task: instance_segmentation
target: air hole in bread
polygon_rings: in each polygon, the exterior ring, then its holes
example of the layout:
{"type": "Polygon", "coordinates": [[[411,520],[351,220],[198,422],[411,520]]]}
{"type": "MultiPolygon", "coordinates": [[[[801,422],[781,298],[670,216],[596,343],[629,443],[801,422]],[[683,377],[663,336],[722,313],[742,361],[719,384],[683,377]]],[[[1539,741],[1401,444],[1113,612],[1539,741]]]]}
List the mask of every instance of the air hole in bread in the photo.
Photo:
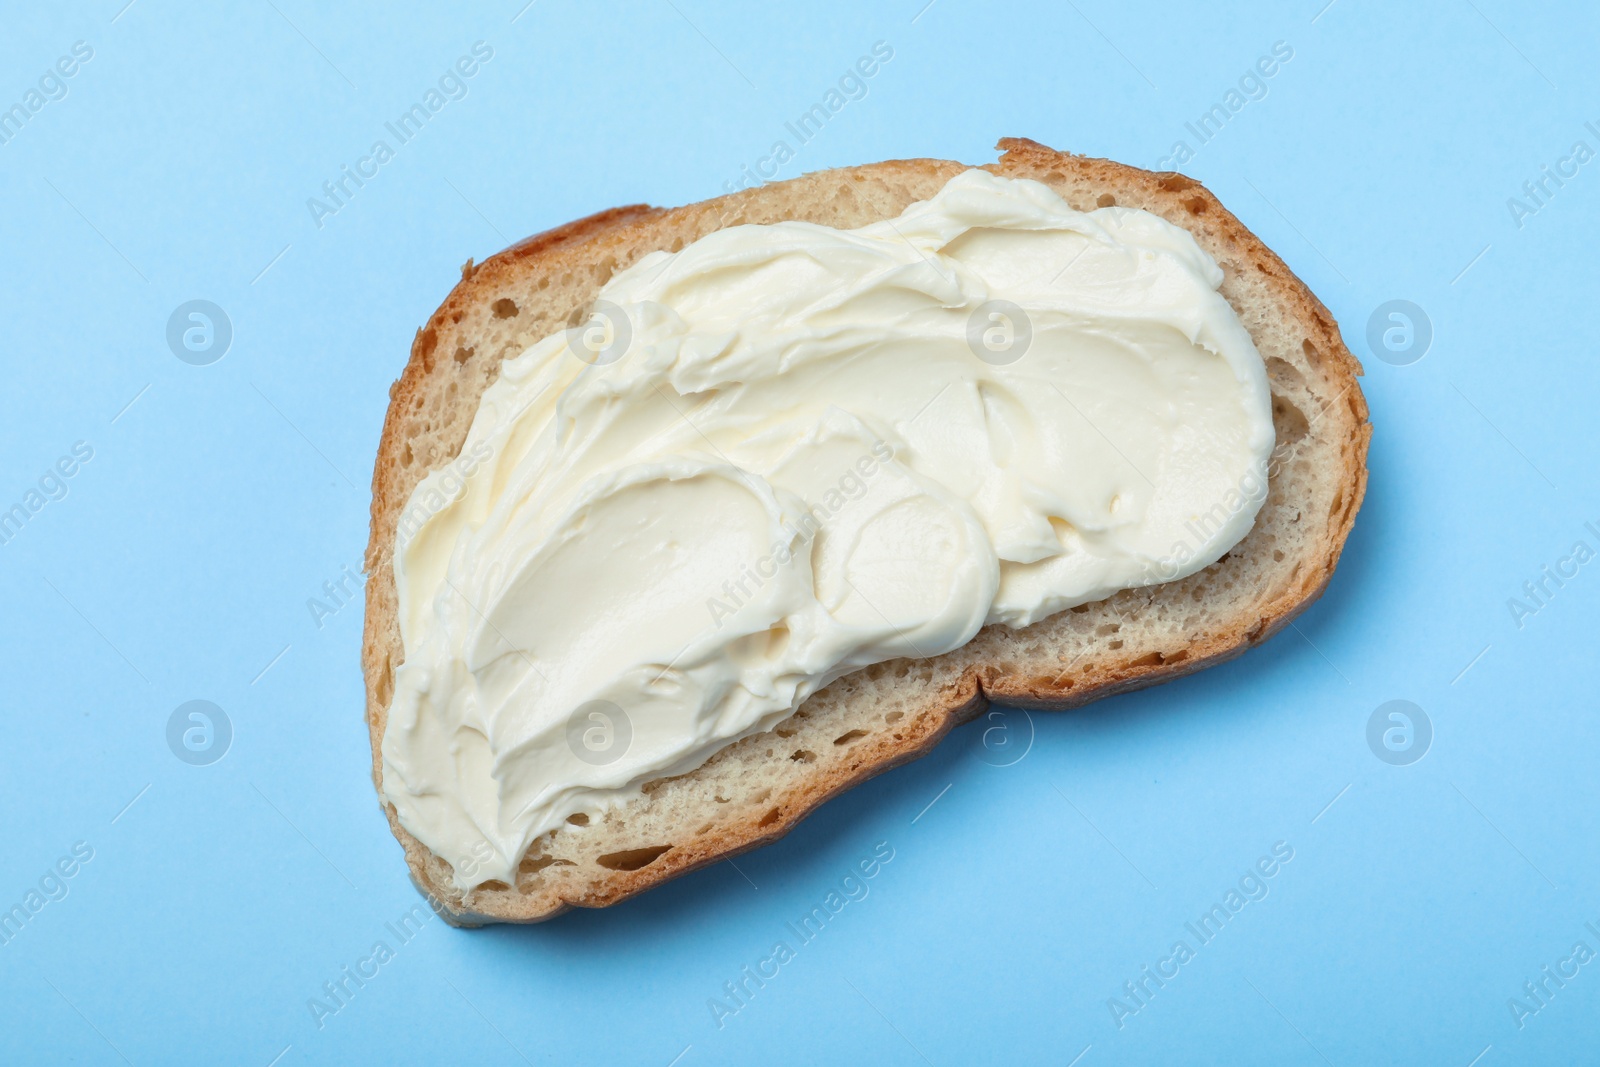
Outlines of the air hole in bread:
{"type": "Polygon", "coordinates": [[[609,853],[597,857],[596,863],[609,870],[630,872],[639,870],[653,863],[673,847],[671,844],[659,846],[652,846],[609,853]]]}
{"type": "Polygon", "coordinates": [[[587,814],[580,812],[569,816],[566,821],[572,825],[581,827],[589,825],[590,819],[587,814]]]}
{"type": "Polygon", "coordinates": [[[797,727],[790,724],[781,724],[773,730],[779,737],[787,739],[793,737],[799,732],[797,727]]]}
{"type": "Polygon", "coordinates": [[[1109,641],[1107,647],[1112,650],[1117,650],[1123,648],[1124,642],[1120,639],[1109,641]]]}
{"type": "Polygon", "coordinates": [[[893,724],[905,716],[903,712],[895,711],[886,715],[884,721],[889,724],[893,724]]]}
{"type": "Polygon", "coordinates": [[[391,661],[386,656],[380,666],[376,695],[380,706],[389,706],[393,692],[393,671],[391,661]]]}
{"type": "Polygon", "coordinates": [[[1095,632],[1097,636],[1108,636],[1117,632],[1120,630],[1120,623],[1112,622],[1104,623],[1097,627],[1095,632]]]}
{"type": "Polygon", "coordinates": [[[1307,358],[1314,367],[1320,366],[1321,359],[1321,355],[1319,351],[1308,338],[1302,342],[1302,349],[1307,358]]]}
{"type": "Polygon", "coordinates": [[[695,836],[702,836],[710,831],[714,827],[714,823],[707,822],[695,831],[695,836]]]}
{"type": "Polygon", "coordinates": [[[519,314],[519,309],[516,303],[508,298],[501,298],[494,301],[491,307],[495,318],[500,319],[515,317],[519,314]]]}
{"type": "Polygon", "coordinates": [[[525,855],[519,865],[518,870],[519,874],[532,874],[560,861],[554,857],[547,855],[525,855]]]}
{"type": "Polygon", "coordinates": [[[1292,445],[1303,439],[1310,431],[1309,421],[1303,412],[1288,400],[1275,396],[1272,400],[1273,417],[1278,439],[1279,445],[1292,445]]]}
{"type": "Polygon", "coordinates": [[[1111,193],[1104,193],[1099,196],[1097,200],[1097,206],[1101,208],[1116,206],[1116,199],[1111,193]]]}
{"type": "Polygon", "coordinates": [[[1165,661],[1161,652],[1152,652],[1131,661],[1126,666],[1136,668],[1159,666],[1165,661]]]}
{"type": "Polygon", "coordinates": [[[767,827],[772,825],[778,821],[781,817],[782,812],[780,808],[775,807],[767,812],[762,818],[758,824],[759,827],[767,827]]]}
{"type": "Polygon", "coordinates": [[[1191,215],[1199,216],[1206,212],[1208,205],[1204,198],[1197,196],[1183,200],[1183,205],[1191,215]]]}
{"type": "Polygon", "coordinates": [[[1266,365],[1269,378],[1273,383],[1285,386],[1303,387],[1305,383],[1304,377],[1297,368],[1285,360],[1275,357],[1271,357],[1266,360],[1266,365]]]}
{"type": "Polygon", "coordinates": [[[721,804],[730,803],[730,799],[719,795],[712,797],[716,803],[721,804]]]}
{"type": "Polygon", "coordinates": [[[849,744],[863,737],[867,736],[867,732],[863,730],[853,729],[834,739],[833,744],[837,746],[849,744]]]}
{"type": "Polygon", "coordinates": [[[1071,608],[1070,611],[1075,614],[1083,614],[1091,610],[1091,605],[1087,604],[1080,604],[1071,608]]]}
{"type": "Polygon", "coordinates": [[[790,759],[797,762],[810,763],[816,760],[816,754],[810,750],[800,749],[791,754],[790,759]]]}

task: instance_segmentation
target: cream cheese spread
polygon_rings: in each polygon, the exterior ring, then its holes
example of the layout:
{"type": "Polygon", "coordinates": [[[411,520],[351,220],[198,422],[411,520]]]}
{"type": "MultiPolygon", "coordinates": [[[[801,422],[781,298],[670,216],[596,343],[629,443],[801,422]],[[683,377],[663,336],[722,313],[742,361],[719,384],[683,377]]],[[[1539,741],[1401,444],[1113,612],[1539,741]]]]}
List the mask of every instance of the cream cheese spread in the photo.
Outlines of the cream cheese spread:
{"type": "Polygon", "coordinates": [[[968,170],[896,218],[847,231],[797,221],[719,229],[675,253],[655,252],[609,280],[587,321],[509,358],[484,394],[459,459],[420,482],[400,520],[394,562],[403,650],[382,747],[384,789],[405,828],[454,867],[457,887],[513,880],[527,846],[578,811],[595,815],[637,796],[644,781],[690,771],[735,739],[773,727],[812,693],[848,671],[895,657],[932,657],[960,647],[988,623],[1019,627],[1119,590],[1183,577],[1214,562],[1247,533],[1260,506],[1274,434],[1262,358],[1219,288],[1223,272],[1186,231],[1144,211],[1112,207],[1078,213],[1045,185],[968,170]]]}

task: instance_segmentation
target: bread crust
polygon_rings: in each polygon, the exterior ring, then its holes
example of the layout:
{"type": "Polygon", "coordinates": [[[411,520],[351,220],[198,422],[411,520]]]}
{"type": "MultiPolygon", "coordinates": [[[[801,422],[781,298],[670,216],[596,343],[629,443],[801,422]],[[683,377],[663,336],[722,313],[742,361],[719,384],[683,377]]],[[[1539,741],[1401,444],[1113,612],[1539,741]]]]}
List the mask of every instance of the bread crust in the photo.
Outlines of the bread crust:
{"type": "Polygon", "coordinates": [[[458,283],[415,338],[406,370],[393,386],[374,473],[363,656],[374,784],[391,829],[402,845],[414,881],[444,918],[457,925],[544,921],[572,907],[606,907],[673,878],[775,841],[823,803],[878,774],[926,754],[953,728],[976,717],[992,703],[1039,710],[1061,710],[1182,676],[1237,656],[1282,629],[1326,589],[1364,495],[1370,423],[1357,378],[1362,368],[1343,343],[1332,315],[1287,266],[1197,181],[1176,173],[1152,173],[1110,161],[1057,152],[1029,139],[1001,139],[999,161],[982,168],[1001,175],[1130,191],[1139,204],[1191,230],[1206,249],[1225,248],[1231,261],[1266,284],[1288,326],[1301,333],[1309,363],[1335,398],[1316,414],[1340,444],[1332,491],[1333,506],[1291,575],[1242,616],[1196,637],[1184,649],[1128,659],[1098,652],[1052,676],[1001,662],[965,662],[960,650],[924,663],[952,665],[920,711],[906,716],[904,730],[872,736],[852,750],[848,760],[807,776],[775,798],[769,809],[726,820],[713,832],[679,843],[641,869],[607,871],[582,885],[462,895],[447,878],[448,866],[406,831],[383,794],[381,746],[399,648],[391,551],[399,512],[422,475],[454,458],[465,434],[464,423],[441,455],[412,457],[410,420],[462,362],[462,343],[483,309],[511,284],[523,285],[608,261],[624,265],[650,249],[651,238],[686,229],[699,233],[746,221],[775,221],[765,208],[777,190],[800,183],[887,181],[901,176],[940,182],[970,167],[940,160],[902,160],[825,172],[672,210],[637,205],[604,211],[520,242],[476,266],[469,260],[458,283]]]}

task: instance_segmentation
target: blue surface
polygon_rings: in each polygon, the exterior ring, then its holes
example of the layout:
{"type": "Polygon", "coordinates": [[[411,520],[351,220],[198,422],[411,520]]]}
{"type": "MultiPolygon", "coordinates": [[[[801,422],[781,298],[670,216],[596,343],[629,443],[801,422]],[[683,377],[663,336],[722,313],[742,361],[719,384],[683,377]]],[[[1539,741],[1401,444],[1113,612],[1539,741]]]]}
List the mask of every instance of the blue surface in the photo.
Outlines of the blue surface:
{"type": "Polygon", "coordinates": [[[0,946],[0,1062],[31,1063],[1022,1063],[1600,1063],[1600,962],[1578,963],[1600,947],[1595,627],[1600,561],[1545,579],[1580,539],[1600,550],[1594,310],[1600,162],[1571,160],[1575,141],[1600,151],[1593,7],[1466,0],[1418,4],[1152,5],[809,4],[751,14],[729,0],[644,0],[615,7],[508,0],[429,15],[275,0],[212,5],[103,0],[77,5],[7,5],[0,45],[0,108],[44,83],[37,109],[0,148],[6,353],[0,407],[0,506],[29,512],[0,550],[4,743],[0,907],[38,907],[0,946]],[[603,912],[573,914],[541,927],[454,931],[433,919],[402,939],[390,927],[419,903],[371,792],[358,660],[361,610],[323,592],[360,564],[380,420],[413,334],[473,256],[612,204],[689,202],[722,192],[879,40],[894,54],[779,174],[914,154],[987,162],[1001,134],[1154,167],[1174,152],[1312,286],[1365,363],[1374,432],[1369,495],[1330,591],[1290,630],[1233,664],[1073,713],[964,728],[931,756],[830,804],[782,842],[603,912]],[[1371,358],[1367,320],[1387,300],[1412,300],[1431,323],[1431,347],[1409,365],[1371,358]],[[1388,700],[1413,701],[1432,727],[1425,757],[1397,766],[1368,745],[1368,719],[1388,700]],[[191,299],[222,307],[233,334],[219,361],[176,359],[167,320],[191,299]],[[220,761],[184,762],[187,711],[167,743],[174,710],[197,699],[221,708],[233,736],[220,761]],[[384,129],[483,41],[492,51],[407,144],[384,129]],[[879,844],[893,856],[809,943],[789,930],[879,844]],[[306,206],[382,138],[394,154],[331,215],[306,206]],[[1241,881],[1253,896],[1206,944],[1188,928],[1241,881]],[[784,940],[793,956],[736,1002],[723,990],[784,940]],[[1203,144],[1186,128],[1244,80],[1238,110],[1203,144]],[[378,970],[335,1011],[323,988],[349,966],[378,970]],[[1192,954],[1160,988],[1143,977],[1182,939],[1192,954]],[[1532,200],[1522,190],[1545,166],[1577,173],[1532,200]],[[43,78],[80,40],[93,52],[68,78],[43,78]],[[1245,78],[1278,41],[1294,53],[1267,78],[1245,78]]]}

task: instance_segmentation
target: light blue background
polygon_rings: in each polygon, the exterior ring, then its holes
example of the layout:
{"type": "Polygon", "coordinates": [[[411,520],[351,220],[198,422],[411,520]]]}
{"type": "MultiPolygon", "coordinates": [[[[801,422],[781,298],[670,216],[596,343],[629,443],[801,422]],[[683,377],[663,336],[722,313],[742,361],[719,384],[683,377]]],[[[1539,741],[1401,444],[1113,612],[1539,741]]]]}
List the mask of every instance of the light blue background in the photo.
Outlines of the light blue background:
{"type": "Polygon", "coordinates": [[[4,739],[0,905],[10,907],[79,840],[95,855],[0,953],[0,1060],[9,1063],[932,1063],[1600,1063],[1600,963],[1591,963],[1519,1030],[1506,1002],[1600,923],[1595,642],[1600,562],[1587,566],[1519,629],[1505,603],[1597,521],[1595,309],[1600,163],[1589,163],[1519,229],[1505,203],[1600,121],[1592,7],[1463,0],[1420,3],[994,5],[958,0],[746,6],[723,0],[481,2],[434,14],[278,1],[8,4],[0,44],[0,106],[10,106],[78,39],[95,57],[0,152],[0,295],[7,329],[0,403],[0,509],[18,501],[80,439],[95,455],[0,553],[4,739]],[[612,204],[689,202],[718,194],[879,39],[895,56],[781,174],[916,154],[986,163],[1002,134],[1151,167],[1278,40],[1295,56],[1186,166],[1274,248],[1331,308],[1363,361],[1374,430],[1369,494],[1331,589],[1292,629],[1231,665],[1065,715],[1037,715],[1027,756],[1002,768],[969,726],[927,758],[832,802],[782,842],[607,911],[575,913],[541,927],[454,931],[435,919],[403,947],[383,927],[418,903],[370,786],[359,667],[360,606],[315,624],[306,604],[365,548],[370,471],[391,382],[463,260],[612,204]],[[320,230],[305,205],[479,39],[495,51],[468,87],[320,230]],[[1295,858],[1121,1030],[1107,1004],[1279,840],[1295,858]],[[895,853],[858,900],[719,1029],[707,1004],[881,841],[895,853]],[[1373,360],[1364,340],[1372,309],[1395,297],[1421,304],[1435,328],[1427,357],[1408,367],[1373,360]],[[211,767],[180,763],[164,741],[168,715],[191,698],[216,701],[233,721],[232,750],[211,767]],[[235,338],[220,363],[191,367],[166,348],[167,316],[195,297],[226,308],[235,338]],[[1368,715],[1394,697],[1419,703],[1437,734],[1413,766],[1380,763],[1364,740],[1368,715]],[[306,1001],[382,938],[396,957],[319,1030],[306,1001]]]}

